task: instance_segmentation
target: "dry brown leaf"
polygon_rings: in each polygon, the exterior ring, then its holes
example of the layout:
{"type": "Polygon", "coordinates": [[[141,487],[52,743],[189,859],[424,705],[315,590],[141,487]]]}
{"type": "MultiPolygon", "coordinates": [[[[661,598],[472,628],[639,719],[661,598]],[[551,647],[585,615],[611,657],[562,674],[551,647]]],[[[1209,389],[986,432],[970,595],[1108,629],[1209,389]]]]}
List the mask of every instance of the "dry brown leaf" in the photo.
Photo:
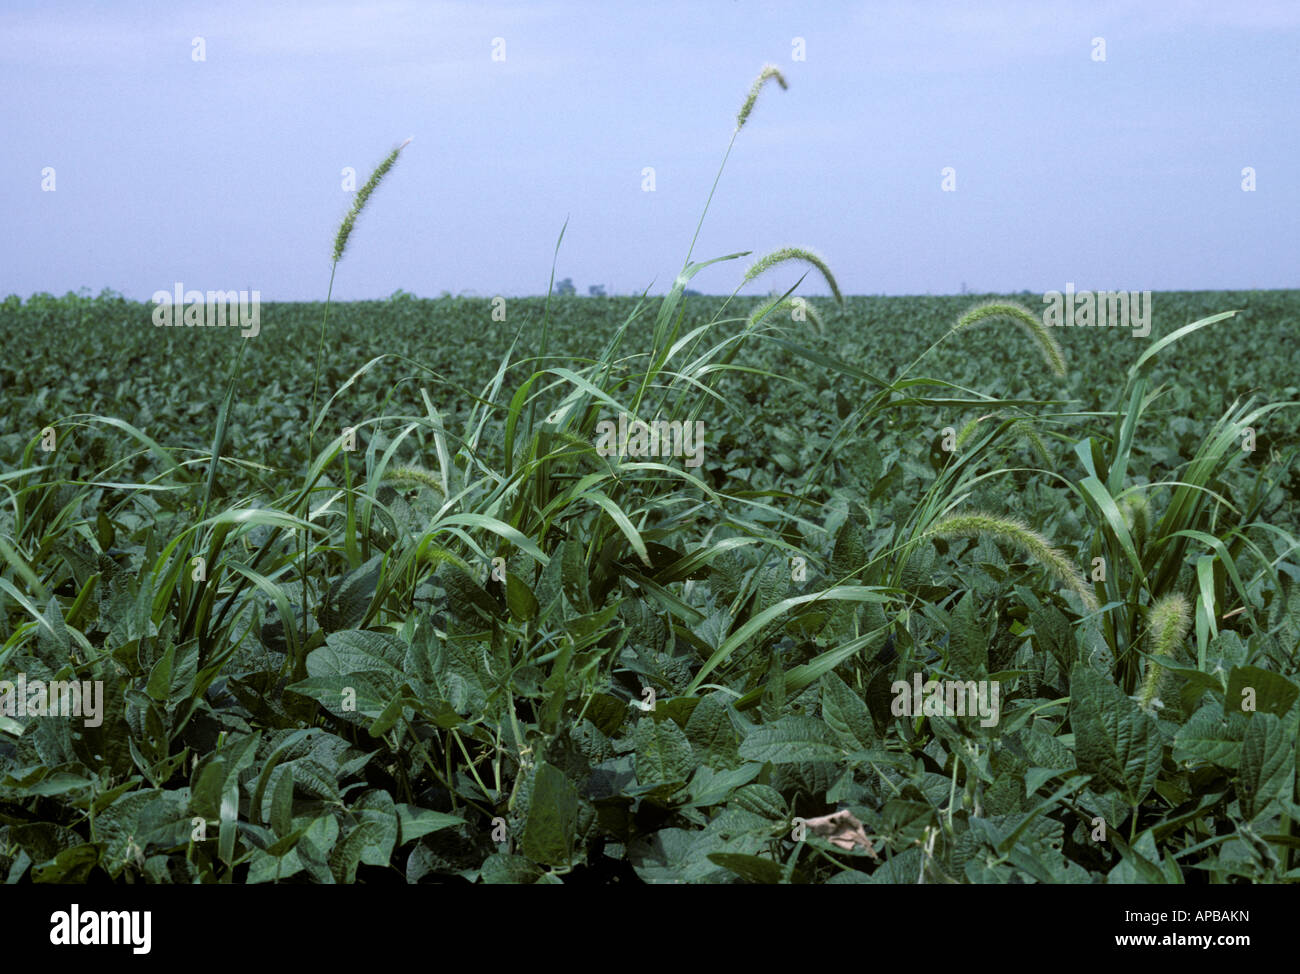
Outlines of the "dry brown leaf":
{"type": "Polygon", "coordinates": [[[814,833],[826,839],[834,845],[847,851],[851,851],[856,847],[861,847],[873,858],[877,858],[875,851],[863,828],[863,823],[847,810],[841,810],[829,815],[807,819],[806,824],[814,833]]]}

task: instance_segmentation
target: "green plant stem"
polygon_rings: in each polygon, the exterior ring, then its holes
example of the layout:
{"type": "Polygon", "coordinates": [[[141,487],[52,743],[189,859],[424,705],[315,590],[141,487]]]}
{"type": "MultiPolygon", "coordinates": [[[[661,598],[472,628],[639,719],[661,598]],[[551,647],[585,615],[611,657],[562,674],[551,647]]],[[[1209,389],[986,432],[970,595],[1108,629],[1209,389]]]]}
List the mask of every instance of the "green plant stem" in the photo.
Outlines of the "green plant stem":
{"type": "Polygon", "coordinates": [[[337,259],[332,262],[330,280],[323,312],[314,372],[312,400],[312,406],[308,416],[309,428],[309,436],[307,456],[308,466],[312,463],[316,410],[318,395],[320,370],[323,353],[329,311],[332,299],[332,288],[338,263],[337,259]]]}

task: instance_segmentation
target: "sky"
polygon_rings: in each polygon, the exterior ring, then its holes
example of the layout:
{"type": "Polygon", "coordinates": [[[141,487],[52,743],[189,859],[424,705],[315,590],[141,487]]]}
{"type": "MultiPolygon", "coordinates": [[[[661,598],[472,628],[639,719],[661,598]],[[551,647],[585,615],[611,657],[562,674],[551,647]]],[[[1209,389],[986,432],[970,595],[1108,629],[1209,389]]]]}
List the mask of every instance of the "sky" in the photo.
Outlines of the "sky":
{"type": "MultiPolygon", "coordinates": [[[[683,265],[749,86],[765,63],[779,67],[790,87],[767,84],[733,146],[692,253],[695,261],[749,250],[755,256],[706,268],[691,285],[704,293],[731,293],[754,258],[782,246],[807,246],[825,257],[846,294],[911,294],[977,292],[1293,288],[1300,284],[1300,2],[1279,2],[755,2],[751,0],[558,2],[88,3],[6,0],[0,12],[0,295],[110,289],[144,302],[158,289],[259,289],[262,300],[323,300],[329,283],[334,235],[353,198],[343,170],[355,169],[357,187],[397,144],[412,139],[359,218],[333,283],[336,300],[384,298],[399,289],[421,296],[545,294],[551,274],[616,294],[666,291],[683,265]]],[[[786,265],[745,286],[748,294],[789,287],[802,272],[786,265]]],[[[800,293],[827,293],[811,275],[800,293]]]]}

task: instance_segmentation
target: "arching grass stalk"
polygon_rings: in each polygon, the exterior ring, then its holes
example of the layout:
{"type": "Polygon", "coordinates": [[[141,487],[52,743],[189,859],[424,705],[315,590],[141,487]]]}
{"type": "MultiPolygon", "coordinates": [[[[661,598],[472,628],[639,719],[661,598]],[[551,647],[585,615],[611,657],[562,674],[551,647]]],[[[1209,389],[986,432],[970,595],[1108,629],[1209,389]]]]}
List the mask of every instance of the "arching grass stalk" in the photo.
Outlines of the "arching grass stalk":
{"type": "Polygon", "coordinates": [[[1042,321],[1021,305],[1011,302],[1002,301],[980,305],[966,312],[953,327],[925,350],[899,374],[898,379],[905,378],[917,365],[940,345],[949,339],[977,324],[999,318],[1009,319],[1022,325],[1039,347],[1044,359],[1055,377],[1063,378],[1066,372],[1064,355],[1060,345],[1042,321]]]}
{"type": "Polygon", "coordinates": [[[746,99],[738,113],[736,131],[738,131],[743,127],[756,103],[759,94],[764,84],[770,80],[775,80],[784,91],[788,88],[787,83],[779,69],[775,65],[767,64],[762,69],[759,75],[753,83],[746,99]]]}
{"type": "Polygon", "coordinates": [[[921,537],[937,537],[947,539],[962,537],[989,537],[1012,545],[1038,564],[1065,586],[1076,593],[1091,611],[1100,607],[1095,596],[1064,554],[1053,546],[1046,538],[1017,519],[1003,518],[979,511],[968,513],[951,515],[942,519],[923,533],[921,537]]]}
{"type": "Polygon", "coordinates": [[[1065,362],[1061,347],[1044,323],[1025,308],[1015,303],[1000,302],[979,306],[966,313],[949,332],[949,336],[957,334],[979,323],[999,318],[1008,318],[1022,325],[1039,346],[1045,360],[1057,378],[1065,377],[1065,362]]]}
{"type": "MultiPolygon", "coordinates": [[[[742,286],[778,264],[796,260],[810,264],[822,274],[838,303],[843,307],[843,298],[833,274],[824,259],[807,248],[786,247],[765,255],[749,268],[742,281],[742,286]]],[[[757,322],[767,315],[787,308],[794,309],[800,307],[795,302],[804,300],[791,298],[791,292],[802,282],[802,278],[785,294],[760,306],[748,317],[746,330],[740,341],[733,345],[721,361],[721,365],[729,366],[750,332],[754,330],[757,322]]],[[[803,310],[818,332],[823,332],[820,316],[803,301],[803,310]]]]}
{"type": "Polygon", "coordinates": [[[836,281],[827,263],[821,256],[806,248],[796,247],[785,247],[767,254],[750,267],[745,275],[744,280],[749,282],[768,270],[780,264],[795,260],[806,262],[818,270],[826,281],[837,303],[843,306],[843,298],[836,281]]]}
{"type": "MultiPolygon", "coordinates": [[[[1008,434],[1021,437],[1038,460],[1046,467],[1051,461],[1044,441],[1032,423],[1026,419],[1017,419],[1007,428],[1008,434]]],[[[967,422],[956,435],[954,444],[959,451],[975,432],[980,423],[992,418],[998,418],[999,414],[994,413],[977,417],[967,422]]]]}
{"type": "MultiPolygon", "coordinates": [[[[1008,317],[1026,327],[1043,351],[1044,358],[1053,375],[1059,378],[1065,376],[1065,359],[1061,348],[1042,322],[1037,319],[1026,309],[1013,303],[1003,302],[979,306],[969,311],[947,332],[932,344],[898,374],[887,387],[880,389],[849,416],[841,425],[805,476],[804,497],[812,488],[815,478],[839,449],[841,443],[851,438],[858,430],[894,393],[917,365],[939,346],[953,336],[978,323],[1000,317],[1008,317]]],[[[1043,444],[1034,442],[1032,434],[1026,432],[1036,453],[1043,444]]],[[[924,378],[910,381],[912,385],[930,380],[924,378]]]]}

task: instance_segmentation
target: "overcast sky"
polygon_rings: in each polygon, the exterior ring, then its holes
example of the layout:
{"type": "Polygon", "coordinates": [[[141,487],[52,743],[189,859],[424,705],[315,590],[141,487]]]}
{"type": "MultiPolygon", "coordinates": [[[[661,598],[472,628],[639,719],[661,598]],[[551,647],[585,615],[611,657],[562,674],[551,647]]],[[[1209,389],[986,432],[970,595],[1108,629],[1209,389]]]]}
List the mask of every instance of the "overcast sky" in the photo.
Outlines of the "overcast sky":
{"type": "MultiPolygon", "coordinates": [[[[557,236],[568,218],[556,276],[622,293],[665,290],[681,266],[747,89],[766,61],[786,73],[788,92],[769,84],[737,140],[693,257],[802,244],[823,253],[847,293],[898,294],[1065,289],[1207,289],[1300,287],[1300,2],[1275,2],[757,2],[742,0],[679,2],[95,3],[6,1],[0,16],[0,184],[4,192],[0,294],[111,288],[142,301],[161,288],[259,288],[264,300],[324,299],[334,233],[351,200],[341,170],[354,166],[358,184],[402,138],[414,138],[358,223],[335,283],[336,299],[382,298],[392,293],[544,294],[557,236]],[[943,191],[945,166],[955,170],[955,192],[943,191]],[[1255,191],[1242,191],[1245,168],[1254,170],[1255,191]]],[[[693,286],[710,293],[730,293],[747,263],[706,269],[693,286]]],[[[749,286],[754,292],[794,282],[789,269],[749,286]]]]}

